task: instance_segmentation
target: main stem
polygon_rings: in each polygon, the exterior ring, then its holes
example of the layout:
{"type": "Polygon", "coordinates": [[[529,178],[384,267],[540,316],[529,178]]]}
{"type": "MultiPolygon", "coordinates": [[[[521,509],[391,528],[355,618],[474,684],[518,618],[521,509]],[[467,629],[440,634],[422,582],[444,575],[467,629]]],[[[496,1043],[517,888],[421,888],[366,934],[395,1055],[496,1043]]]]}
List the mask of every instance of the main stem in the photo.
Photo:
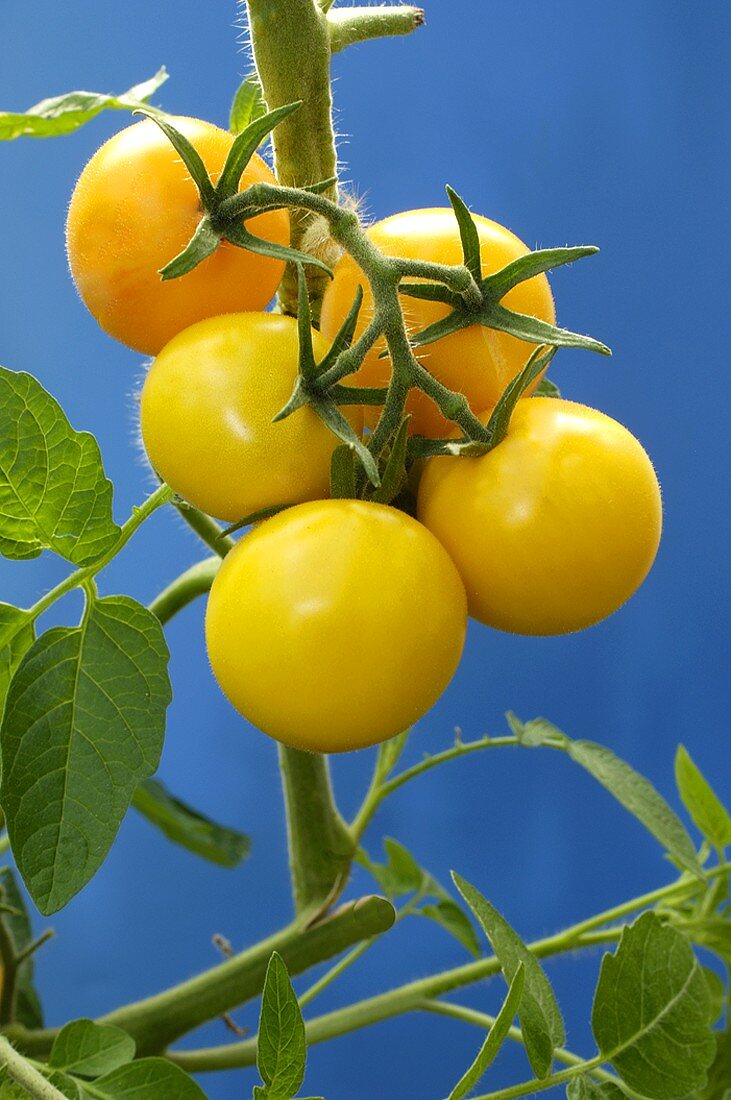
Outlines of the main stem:
{"type": "Polygon", "coordinates": [[[37,1070],[21,1055],[16,1051],[12,1045],[4,1036],[0,1036],[0,1065],[6,1065],[11,1078],[24,1089],[28,1095],[36,1100],[64,1100],[64,1094],[58,1090],[37,1070]]]}

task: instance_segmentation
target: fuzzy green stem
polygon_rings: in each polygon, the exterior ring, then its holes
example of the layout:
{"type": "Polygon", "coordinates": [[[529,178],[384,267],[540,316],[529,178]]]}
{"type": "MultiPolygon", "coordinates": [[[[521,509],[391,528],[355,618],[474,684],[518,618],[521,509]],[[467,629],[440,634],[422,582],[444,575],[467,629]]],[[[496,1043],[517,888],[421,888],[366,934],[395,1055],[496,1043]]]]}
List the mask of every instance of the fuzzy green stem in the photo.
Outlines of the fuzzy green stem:
{"type": "Polygon", "coordinates": [[[327,756],[309,753],[284,745],[279,745],[279,757],[285,801],[293,895],[296,913],[306,915],[315,913],[335,900],[346,883],[351,863],[356,849],[347,826],[339,814],[333,796],[327,756]]]}
{"type": "Polygon", "coordinates": [[[20,1054],[16,1051],[6,1037],[0,1035],[0,1065],[6,1065],[11,1078],[25,1089],[29,1096],[37,1100],[64,1100],[64,1095],[58,1090],[32,1065],[20,1054]]]}
{"type": "Polygon", "coordinates": [[[535,1078],[507,1088],[475,1097],[474,1100],[513,1100],[568,1083],[580,1074],[591,1074],[605,1062],[602,1057],[598,1056],[592,1059],[583,1062],[539,1080],[535,1078]]]}
{"type": "Polygon", "coordinates": [[[330,12],[327,18],[332,53],[338,52],[351,45],[372,39],[409,34],[424,24],[424,11],[420,8],[404,5],[377,5],[368,7],[341,8],[330,12]]]}
{"type": "Polygon", "coordinates": [[[209,591],[214,578],[220,567],[221,561],[220,557],[210,557],[192,566],[179,576],[148,605],[150,611],[157,616],[161,623],[166,624],[176,614],[195,599],[209,591]]]}
{"type": "Polygon", "coordinates": [[[204,543],[222,559],[234,547],[235,541],[230,537],[224,534],[223,530],[217,522],[208,515],[189,505],[176,501],[176,506],[180,514],[185,521],[204,543]]]}
{"type": "MultiPolygon", "coordinates": [[[[301,187],[337,177],[337,157],[332,119],[332,100],[330,78],[330,37],[326,15],[313,0],[247,0],[253,55],[269,110],[298,101],[303,105],[275,129],[273,136],[275,174],[285,186],[301,187]]],[[[311,212],[299,207],[290,211],[291,246],[301,250],[314,220],[311,212]]],[[[279,291],[280,306],[284,312],[296,315],[298,295],[297,271],[289,264],[279,291]]],[[[327,277],[323,272],[310,268],[307,275],[315,321],[327,277]]],[[[337,187],[335,183],[326,194],[337,200],[337,187]]]]}

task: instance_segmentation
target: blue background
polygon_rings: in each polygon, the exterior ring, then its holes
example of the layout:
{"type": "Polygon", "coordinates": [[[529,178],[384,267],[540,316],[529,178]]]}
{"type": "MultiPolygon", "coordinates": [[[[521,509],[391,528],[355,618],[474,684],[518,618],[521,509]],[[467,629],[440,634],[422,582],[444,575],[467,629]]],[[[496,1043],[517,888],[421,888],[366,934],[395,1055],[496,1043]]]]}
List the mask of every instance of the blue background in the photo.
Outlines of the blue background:
{"type": "MultiPolygon", "coordinates": [[[[725,254],[729,161],[722,77],[731,27],[731,10],[723,2],[556,0],[429,0],[427,26],[412,38],[362,46],[337,58],[335,89],[345,171],[375,218],[412,206],[443,204],[443,183],[452,182],[476,209],[506,224],[533,247],[598,242],[601,254],[553,277],[560,322],[612,344],[614,360],[564,351],[551,371],[567,396],[596,405],[631,427],[652,454],[663,485],[667,523],[657,565],[638,596],[612,620],[577,636],[542,641],[507,637],[473,624],[459,675],[412,739],[410,759],[449,743],[455,724],[469,737],[504,731],[504,711],[545,715],[574,736],[596,738],[632,762],[674,801],[672,767],[675,744],[682,739],[722,792],[729,787],[729,518],[726,481],[731,455],[725,254]]],[[[50,1022],[99,1013],[170,984],[216,961],[210,935],[219,931],[241,947],[286,922],[290,912],[275,746],[240,720],[216,689],[204,657],[201,601],[169,628],[175,694],[161,774],[179,796],[254,836],[253,858],[236,872],[220,870],[176,849],[131,813],[106,864],[89,887],[52,921],[59,935],[39,959],[39,979],[50,1022]]],[[[528,939],[669,880],[672,874],[655,842],[585,775],[551,752],[502,751],[474,756],[413,783],[383,808],[368,841],[376,853],[382,835],[396,835],[443,881],[453,865],[496,903],[528,939]]],[[[64,211],[77,174],[96,147],[127,119],[107,114],[71,137],[48,141],[21,140],[0,149],[4,260],[0,268],[0,362],[33,373],[61,400],[74,425],[95,432],[116,490],[116,513],[122,519],[152,484],[137,443],[134,394],[143,370],[140,358],[104,337],[82,307],[67,275],[63,244],[64,211]]],[[[14,110],[73,87],[120,92],[167,63],[173,78],[155,98],[168,109],[226,122],[229,101],[246,66],[234,4],[133,0],[118,4],[4,1],[0,105],[14,110]]],[[[333,1100],[435,1100],[449,1091],[481,1040],[470,1026],[413,1015],[312,1050],[305,1089],[333,1100]]],[[[464,960],[459,946],[427,921],[413,921],[395,931],[311,1010],[320,1012],[464,960]]],[[[101,589],[147,599],[202,552],[174,515],[158,515],[102,578],[101,589]]],[[[587,1021],[598,955],[548,964],[568,1019],[569,1045],[591,1052],[587,1021]]],[[[30,564],[2,565],[2,599],[27,605],[66,572],[51,556],[30,564]]],[[[343,808],[352,813],[368,778],[369,752],[333,764],[343,808]]],[[[212,1100],[248,1096],[254,1076],[244,1070],[205,1082],[212,1100]]],[[[527,1076],[522,1051],[509,1050],[485,1085],[495,1088],[527,1076]]],[[[499,982],[461,992],[453,998],[493,1012],[500,1001],[499,982]]],[[[230,1036],[219,1023],[208,1028],[202,1042],[226,1042],[230,1036]]],[[[254,1005],[236,1015],[254,1027],[254,1005]]],[[[62,615],[70,622],[78,609],[71,598],[62,615]]],[[[354,889],[371,889],[361,871],[354,889]]]]}

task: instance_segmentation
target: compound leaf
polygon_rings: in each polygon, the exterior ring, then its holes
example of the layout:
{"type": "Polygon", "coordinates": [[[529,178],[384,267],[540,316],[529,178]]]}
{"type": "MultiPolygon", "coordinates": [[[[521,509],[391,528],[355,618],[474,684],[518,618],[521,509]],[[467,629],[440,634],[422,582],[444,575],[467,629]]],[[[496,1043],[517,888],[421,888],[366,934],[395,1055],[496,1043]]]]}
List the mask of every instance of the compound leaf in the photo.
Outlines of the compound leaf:
{"type": "Polygon", "coordinates": [[[135,1042],[125,1031],[114,1026],[98,1024],[89,1019],[80,1019],[64,1025],[54,1041],[49,1060],[51,1066],[80,1077],[95,1078],[108,1073],[133,1060],[135,1055],[135,1042]]]}

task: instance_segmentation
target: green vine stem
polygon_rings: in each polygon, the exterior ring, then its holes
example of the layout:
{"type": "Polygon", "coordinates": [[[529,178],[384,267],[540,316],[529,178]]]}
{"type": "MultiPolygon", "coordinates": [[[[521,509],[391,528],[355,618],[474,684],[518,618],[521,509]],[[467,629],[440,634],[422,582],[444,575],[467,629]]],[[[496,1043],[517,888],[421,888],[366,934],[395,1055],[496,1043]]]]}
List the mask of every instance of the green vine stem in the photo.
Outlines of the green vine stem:
{"type": "Polygon", "coordinates": [[[410,34],[426,22],[423,9],[407,5],[377,5],[368,7],[340,8],[329,12],[327,18],[331,52],[336,53],[354,44],[377,38],[410,34]]]}
{"type": "Polygon", "coordinates": [[[8,1039],[0,1034],[0,1065],[7,1066],[10,1077],[25,1090],[28,1095],[36,1100],[64,1100],[64,1094],[57,1089],[32,1065],[20,1054],[16,1051],[8,1039]]]}
{"type": "MultiPolygon", "coordinates": [[[[497,958],[490,956],[406,984],[386,992],[315,1018],[306,1023],[307,1044],[323,1042],[402,1014],[422,1010],[423,1003],[498,974],[501,969],[497,958]]],[[[624,926],[615,922],[663,901],[691,898],[705,888],[698,880],[684,876],[674,882],[620,904],[553,935],[528,944],[529,949],[540,959],[598,945],[618,942],[624,926]]],[[[168,1057],[190,1073],[238,1068],[256,1064],[256,1038],[243,1041],[223,1046],[197,1050],[168,1052],[168,1057]]],[[[709,870],[706,877],[710,880],[731,870],[731,863],[725,863],[709,870]]]]}
{"type": "Polygon", "coordinates": [[[195,564],[179,576],[148,605],[149,610],[164,624],[192,601],[209,591],[214,578],[220,567],[221,561],[220,557],[210,557],[195,564]]]}

